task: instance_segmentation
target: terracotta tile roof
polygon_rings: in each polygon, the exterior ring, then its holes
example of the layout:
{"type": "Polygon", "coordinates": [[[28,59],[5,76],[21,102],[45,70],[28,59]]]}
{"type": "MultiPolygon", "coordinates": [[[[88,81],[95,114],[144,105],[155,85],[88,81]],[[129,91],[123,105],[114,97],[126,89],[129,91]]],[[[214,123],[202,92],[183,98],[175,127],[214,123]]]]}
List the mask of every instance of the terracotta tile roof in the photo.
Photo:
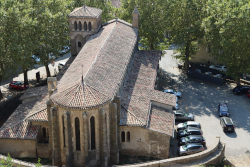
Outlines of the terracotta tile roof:
{"type": "Polygon", "coordinates": [[[39,126],[31,125],[31,123],[26,121],[22,122],[20,122],[13,126],[4,130],[1,130],[0,133],[0,138],[7,139],[5,138],[12,139],[36,139],[39,128],[39,126]]]}
{"type": "Polygon", "coordinates": [[[167,134],[171,136],[173,135],[174,123],[175,118],[173,113],[172,111],[168,111],[164,108],[156,106],[157,105],[152,105],[151,108],[151,112],[149,124],[148,128],[151,130],[156,131],[167,134]]]}
{"type": "Polygon", "coordinates": [[[141,126],[148,126],[148,122],[151,115],[151,103],[152,101],[169,105],[171,107],[175,105],[176,99],[175,95],[167,94],[154,89],[155,81],[157,73],[157,68],[161,54],[161,51],[136,51],[134,56],[133,63],[128,76],[122,93],[121,100],[121,116],[120,125],[141,126]]]}
{"type": "Polygon", "coordinates": [[[85,6],[83,6],[78,8],[77,8],[72,11],[68,16],[71,17],[77,17],[92,18],[98,18],[98,17],[102,12],[102,10],[97,8],[85,6]]]}
{"type": "MultiPolygon", "coordinates": [[[[38,131],[38,127],[30,124],[32,122],[38,121],[40,122],[44,122],[48,121],[47,114],[47,105],[46,103],[49,99],[47,90],[47,86],[43,86],[45,87],[35,88],[41,91],[40,98],[38,101],[33,101],[29,103],[20,104],[17,108],[8,119],[2,126],[0,129],[0,138],[10,138],[29,139],[35,139],[38,131]]],[[[30,95],[24,95],[24,97],[28,97],[30,95]]],[[[30,91],[36,91],[34,90],[36,89],[32,90],[30,91]]]]}
{"type": "Polygon", "coordinates": [[[76,58],[64,75],[60,81],[56,90],[51,97],[52,101],[61,106],[71,108],[85,109],[99,106],[111,101],[119,88],[123,77],[126,72],[126,69],[129,63],[137,40],[137,35],[138,31],[130,26],[118,20],[117,23],[114,21],[110,22],[101,28],[99,32],[91,37],[85,44],[76,58]],[[82,80],[82,75],[83,77],[83,83],[82,80]]]}

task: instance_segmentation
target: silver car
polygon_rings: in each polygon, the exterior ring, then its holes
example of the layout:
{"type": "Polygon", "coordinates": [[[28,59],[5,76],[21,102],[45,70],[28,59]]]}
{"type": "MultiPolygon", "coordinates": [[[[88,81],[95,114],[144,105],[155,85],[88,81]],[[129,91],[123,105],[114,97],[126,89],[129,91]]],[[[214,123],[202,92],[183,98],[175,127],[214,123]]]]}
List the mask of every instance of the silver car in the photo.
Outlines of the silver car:
{"type": "Polygon", "coordinates": [[[177,125],[177,131],[182,130],[188,127],[193,127],[201,129],[201,127],[200,123],[192,121],[186,121],[188,122],[180,123],[177,125]]]}
{"type": "Polygon", "coordinates": [[[194,121],[194,115],[190,113],[187,113],[183,111],[178,110],[174,110],[176,111],[172,111],[174,112],[176,121],[194,121]]]}
{"type": "Polygon", "coordinates": [[[172,89],[165,89],[167,90],[163,90],[163,92],[173,94],[177,96],[179,98],[183,97],[182,96],[182,93],[180,92],[176,92],[172,89]]]}
{"type": "Polygon", "coordinates": [[[190,143],[186,144],[182,146],[180,146],[179,153],[180,156],[185,155],[197,153],[203,151],[204,149],[203,145],[199,143],[190,143]]]}

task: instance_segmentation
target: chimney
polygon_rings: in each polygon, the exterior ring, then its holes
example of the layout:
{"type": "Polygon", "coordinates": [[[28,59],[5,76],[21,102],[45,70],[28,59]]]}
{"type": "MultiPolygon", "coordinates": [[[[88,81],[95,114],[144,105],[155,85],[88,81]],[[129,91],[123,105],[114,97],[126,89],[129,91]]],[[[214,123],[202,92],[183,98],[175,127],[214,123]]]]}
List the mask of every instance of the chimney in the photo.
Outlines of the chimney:
{"type": "Polygon", "coordinates": [[[134,10],[132,13],[132,18],[133,16],[132,21],[132,27],[135,28],[139,29],[139,12],[136,6],[134,10]]]}
{"type": "Polygon", "coordinates": [[[57,88],[57,81],[56,77],[49,77],[47,78],[47,82],[49,95],[50,97],[51,95],[57,88]]]}

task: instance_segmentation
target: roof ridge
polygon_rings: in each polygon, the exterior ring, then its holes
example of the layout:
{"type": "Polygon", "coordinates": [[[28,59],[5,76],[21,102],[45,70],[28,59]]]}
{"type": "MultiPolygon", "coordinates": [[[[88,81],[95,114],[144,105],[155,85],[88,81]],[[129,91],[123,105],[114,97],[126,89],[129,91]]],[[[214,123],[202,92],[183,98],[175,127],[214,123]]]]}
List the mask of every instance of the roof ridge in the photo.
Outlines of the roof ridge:
{"type": "Polygon", "coordinates": [[[111,35],[114,29],[116,24],[115,23],[112,29],[109,33],[107,37],[103,43],[95,57],[95,58],[91,65],[88,69],[87,72],[86,72],[84,77],[82,78],[86,79],[85,78],[92,67],[93,65],[96,61],[99,54],[103,47],[106,43],[107,39],[110,37],[110,33],[111,35]]]}
{"type": "Polygon", "coordinates": [[[29,114],[23,119],[26,120],[38,113],[43,111],[47,109],[47,108],[40,110],[34,113],[29,115],[29,114]]]}
{"type": "Polygon", "coordinates": [[[143,121],[139,119],[136,115],[127,109],[122,105],[120,106],[123,108],[128,112],[140,122],[141,122],[142,126],[143,125],[143,121]]]}

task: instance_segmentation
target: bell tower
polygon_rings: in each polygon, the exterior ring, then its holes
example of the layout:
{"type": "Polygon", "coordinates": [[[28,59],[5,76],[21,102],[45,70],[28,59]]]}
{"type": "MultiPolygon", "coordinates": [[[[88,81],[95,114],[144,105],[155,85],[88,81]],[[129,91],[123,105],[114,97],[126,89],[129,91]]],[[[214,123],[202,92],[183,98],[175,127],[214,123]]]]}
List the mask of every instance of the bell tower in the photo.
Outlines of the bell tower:
{"type": "Polygon", "coordinates": [[[84,5],[84,6],[75,9],[68,15],[69,23],[70,40],[71,46],[71,56],[75,56],[79,53],[81,49],[88,39],[89,39],[90,35],[97,33],[101,26],[101,16],[102,10],[97,8],[89,7],[84,5]]]}

